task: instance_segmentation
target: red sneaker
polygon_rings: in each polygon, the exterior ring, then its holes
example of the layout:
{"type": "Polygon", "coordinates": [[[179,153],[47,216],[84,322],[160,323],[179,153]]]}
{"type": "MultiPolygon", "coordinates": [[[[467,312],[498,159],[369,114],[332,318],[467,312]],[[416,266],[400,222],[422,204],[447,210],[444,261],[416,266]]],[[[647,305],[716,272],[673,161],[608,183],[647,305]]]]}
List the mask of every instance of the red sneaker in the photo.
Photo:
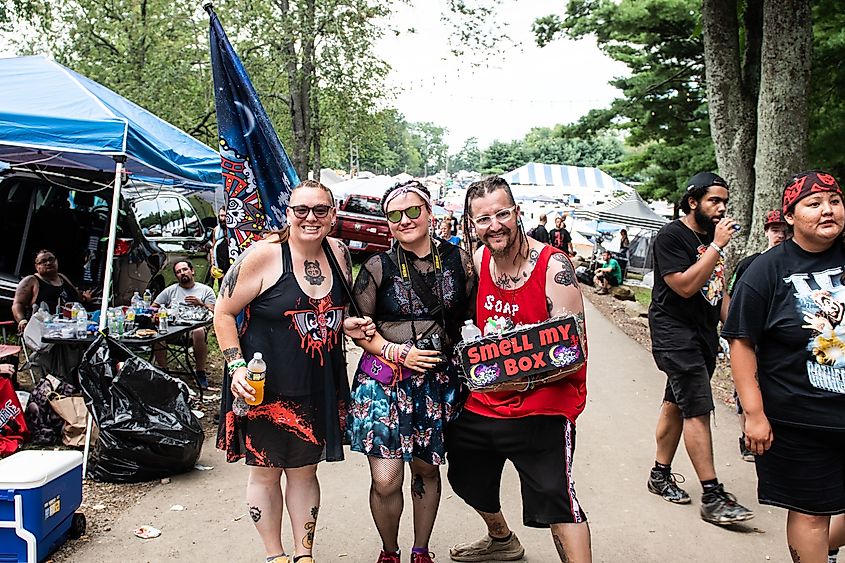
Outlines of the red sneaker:
{"type": "Polygon", "coordinates": [[[421,553],[413,552],[411,554],[411,563],[433,563],[434,554],[430,552],[421,553]]]}
{"type": "Polygon", "coordinates": [[[376,563],[401,563],[400,553],[396,552],[387,552],[382,550],[376,563]]]}

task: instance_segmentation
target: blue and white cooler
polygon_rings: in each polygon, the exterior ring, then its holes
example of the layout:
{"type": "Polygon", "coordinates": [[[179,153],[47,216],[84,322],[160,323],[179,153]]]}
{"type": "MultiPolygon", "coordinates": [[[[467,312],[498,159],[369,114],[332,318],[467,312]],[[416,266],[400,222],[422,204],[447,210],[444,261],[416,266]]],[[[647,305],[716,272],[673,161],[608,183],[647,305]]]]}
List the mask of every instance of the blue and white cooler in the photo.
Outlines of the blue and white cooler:
{"type": "Polygon", "coordinates": [[[82,453],[75,451],[52,451],[24,450],[0,461],[0,562],[19,562],[36,563],[44,560],[72,534],[79,535],[84,532],[85,523],[83,515],[75,513],[82,501],[82,453]]]}

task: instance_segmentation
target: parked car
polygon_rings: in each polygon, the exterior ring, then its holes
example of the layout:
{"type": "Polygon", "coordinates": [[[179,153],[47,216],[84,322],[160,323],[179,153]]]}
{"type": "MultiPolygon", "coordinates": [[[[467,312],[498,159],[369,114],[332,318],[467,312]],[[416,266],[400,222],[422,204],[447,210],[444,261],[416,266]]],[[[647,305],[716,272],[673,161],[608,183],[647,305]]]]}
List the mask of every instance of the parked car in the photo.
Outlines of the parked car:
{"type": "MultiPolygon", "coordinates": [[[[101,288],[108,240],[109,218],[112,191],[108,184],[68,177],[16,171],[0,177],[0,238],[4,243],[0,249],[0,304],[7,315],[19,280],[34,272],[34,256],[39,249],[51,249],[58,258],[61,271],[79,288],[101,288]]],[[[159,291],[175,280],[171,265],[181,259],[190,259],[195,266],[198,281],[207,279],[209,272],[207,256],[208,233],[190,202],[182,195],[170,189],[137,188],[131,183],[124,189],[118,218],[113,279],[113,303],[128,304],[134,291],[159,291]]]]}
{"type": "Polygon", "coordinates": [[[352,253],[374,253],[387,250],[391,244],[391,240],[387,220],[382,212],[379,198],[374,196],[354,195],[349,195],[338,209],[336,224],[330,235],[344,241],[352,253]]]}

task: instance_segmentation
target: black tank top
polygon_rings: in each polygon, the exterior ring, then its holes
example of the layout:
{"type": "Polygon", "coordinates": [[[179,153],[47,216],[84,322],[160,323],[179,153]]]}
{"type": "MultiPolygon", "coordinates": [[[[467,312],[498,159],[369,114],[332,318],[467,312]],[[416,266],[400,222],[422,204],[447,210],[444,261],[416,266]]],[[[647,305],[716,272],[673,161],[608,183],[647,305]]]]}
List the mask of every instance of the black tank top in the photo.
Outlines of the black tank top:
{"type": "Polygon", "coordinates": [[[36,309],[42,302],[46,303],[51,314],[55,313],[57,305],[80,300],[80,296],[76,290],[64,277],[60,275],[61,285],[55,286],[44,280],[40,276],[36,276],[39,287],[35,305],[36,309]]]}
{"type": "Polygon", "coordinates": [[[303,400],[310,395],[313,402],[319,402],[326,387],[334,387],[333,381],[338,377],[346,378],[342,342],[342,325],[345,302],[345,295],[340,282],[332,275],[333,284],[328,294],[320,299],[311,298],[302,291],[294,274],[289,245],[280,244],[284,271],[278,281],[250,304],[246,310],[246,325],[240,340],[245,360],[249,361],[255,352],[261,352],[268,367],[264,393],[303,400]]]}

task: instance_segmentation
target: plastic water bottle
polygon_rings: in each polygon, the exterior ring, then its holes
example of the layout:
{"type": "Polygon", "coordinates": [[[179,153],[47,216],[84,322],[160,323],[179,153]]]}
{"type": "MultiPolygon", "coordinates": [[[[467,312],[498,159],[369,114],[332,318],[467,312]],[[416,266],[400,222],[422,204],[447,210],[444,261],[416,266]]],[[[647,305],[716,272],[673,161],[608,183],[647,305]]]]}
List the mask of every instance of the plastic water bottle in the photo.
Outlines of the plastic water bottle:
{"type": "Polygon", "coordinates": [[[71,308],[71,314],[70,312],[71,320],[75,322],[79,314],[81,307],[78,303],[74,303],[71,308]]]}
{"type": "Polygon", "coordinates": [[[146,289],[143,295],[143,299],[142,301],[145,309],[149,308],[151,306],[152,302],[152,295],[150,290],[146,289]]]}
{"type": "Polygon", "coordinates": [[[135,327],[136,311],[134,307],[129,307],[126,312],[124,326],[125,333],[129,333],[133,331],[135,327]]]}
{"type": "Polygon", "coordinates": [[[117,336],[116,331],[117,331],[115,319],[115,314],[113,309],[109,308],[107,311],[107,321],[106,325],[108,329],[111,336],[115,337],[117,336]]]}
{"type": "Polygon", "coordinates": [[[143,300],[138,291],[135,291],[131,299],[130,304],[131,307],[134,312],[137,313],[143,308],[143,300]]]}
{"type": "Polygon", "coordinates": [[[472,322],[474,321],[468,319],[467,321],[466,319],[464,325],[461,329],[461,336],[463,341],[471,341],[482,337],[481,330],[472,322]]]}
{"type": "Polygon", "coordinates": [[[87,312],[84,308],[77,313],[76,320],[76,337],[80,339],[87,338],[87,329],[88,319],[87,312]]]}
{"type": "Polygon", "coordinates": [[[259,405],[263,402],[264,394],[264,387],[267,367],[261,352],[255,352],[253,357],[247,365],[248,372],[247,379],[247,383],[252,387],[255,392],[255,398],[251,400],[245,399],[246,404],[253,406],[259,405]]]}
{"type": "Polygon", "coordinates": [[[168,325],[167,316],[167,312],[165,308],[159,309],[158,333],[166,333],[168,325]]]}

